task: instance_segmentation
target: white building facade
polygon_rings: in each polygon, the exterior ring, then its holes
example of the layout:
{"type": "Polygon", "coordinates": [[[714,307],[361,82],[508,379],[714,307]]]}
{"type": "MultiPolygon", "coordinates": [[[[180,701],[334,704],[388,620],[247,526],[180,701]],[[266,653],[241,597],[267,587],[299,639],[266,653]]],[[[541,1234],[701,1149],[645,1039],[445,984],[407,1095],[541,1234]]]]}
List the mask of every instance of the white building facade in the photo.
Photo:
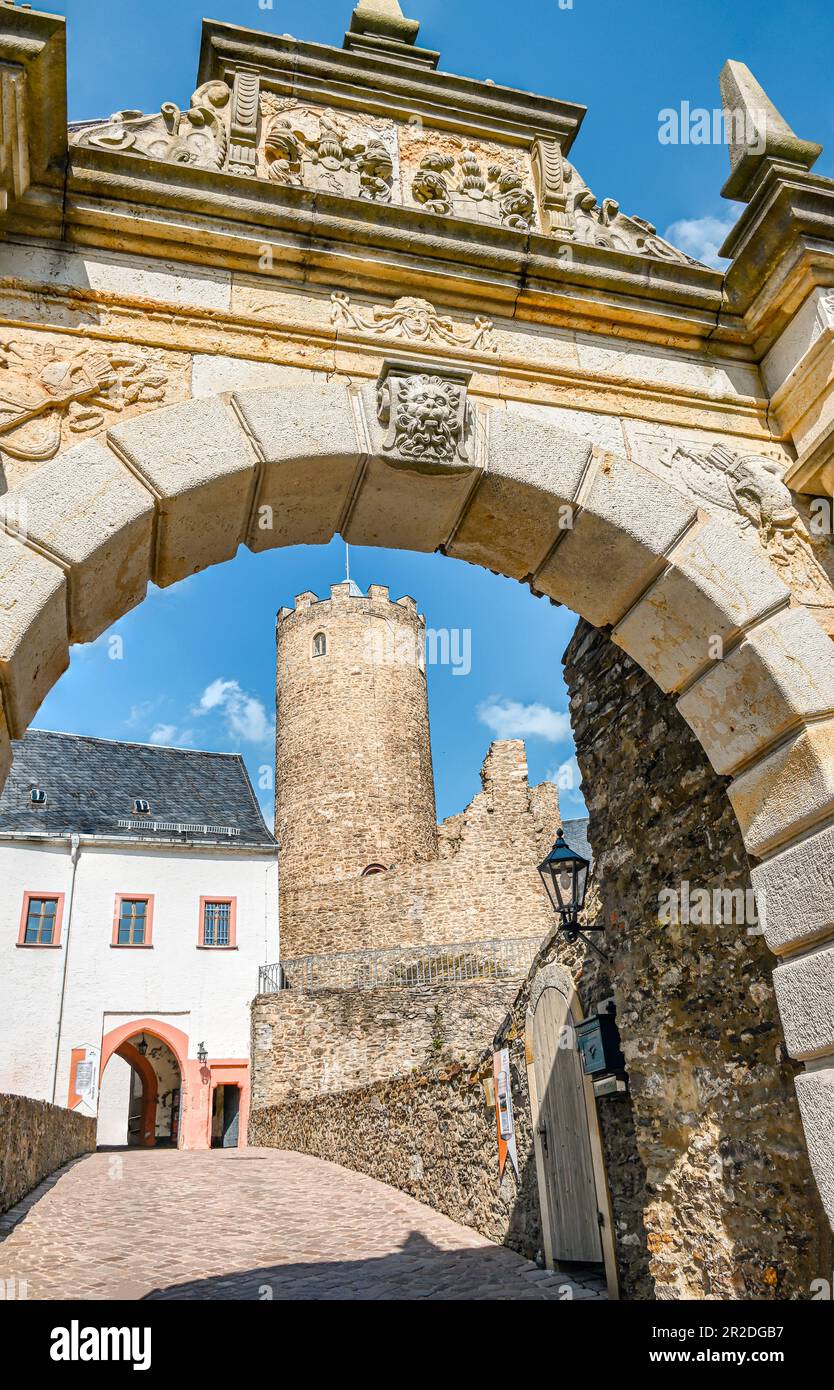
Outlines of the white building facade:
{"type": "Polygon", "coordinates": [[[278,848],[263,819],[241,758],[229,755],[117,743],[33,730],[16,746],[14,769],[0,800],[0,1090],[50,1101],[99,1116],[98,1144],[164,1144],[192,1148],[245,1143],[249,1102],[250,1004],[257,990],[259,966],[278,957],[278,848]]]}

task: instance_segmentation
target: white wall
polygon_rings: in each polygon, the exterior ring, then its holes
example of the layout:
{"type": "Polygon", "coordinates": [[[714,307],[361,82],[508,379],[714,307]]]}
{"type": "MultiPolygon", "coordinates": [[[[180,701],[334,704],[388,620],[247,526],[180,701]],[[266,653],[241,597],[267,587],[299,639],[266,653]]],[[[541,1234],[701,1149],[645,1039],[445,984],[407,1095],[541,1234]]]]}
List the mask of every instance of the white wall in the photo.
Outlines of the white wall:
{"type": "Polygon", "coordinates": [[[72,921],[68,922],[71,875],[70,847],[0,840],[0,1090],[51,1100],[62,974],[66,959],[67,969],[56,1100],[66,1106],[72,1048],[100,1045],[103,1034],[125,1022],[152,1015],[187,1033],[191,1058],[202,1040],[212,1058],[246,1058],[249,1054],[249,1005],[257,990],[259,964],[278,959],[277,858],[237,851],[123,846],[112,848],[83,843],[78,860],[72,921]],[[61,944],[58,949],[17,947],[24,891],[34,892],[66,894],[61,944]],[[111,945],[116,894],[154,895],[153,943],[150,949],[115,948],[111,945]],[[237,897],[237,950],[197,949],[200,897],[237,897]]]}

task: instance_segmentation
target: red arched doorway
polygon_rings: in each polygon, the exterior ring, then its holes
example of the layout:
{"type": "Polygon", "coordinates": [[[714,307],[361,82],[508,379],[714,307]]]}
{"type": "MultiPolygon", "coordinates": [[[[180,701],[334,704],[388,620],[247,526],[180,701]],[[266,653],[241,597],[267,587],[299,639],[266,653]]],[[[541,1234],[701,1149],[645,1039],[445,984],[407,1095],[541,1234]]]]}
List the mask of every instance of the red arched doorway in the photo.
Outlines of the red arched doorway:
{"type": "Polygon", "coordinates": [[[153,1147],[157,1144],[158,1110],[162,1096],[166,1094],[170,1102],[170,1134],[161,1136],[161,1142],[167,1141],[179,1147],[194,1147],[184,1143],[181,1116],[185,1113],[187,1088],[194,1068],[187,1058],[188,1044],[186,1035],[180,1030],[158,1020],[146,1018],[123,1024],[107,1033],[102,1040],[99,1084],[101,1088],[109,1061],[115,1056],[127,1062],[141,1083],[142,1091],[139,1111],[138,1146],[153,1147]],[[153,1058],[157,1052],[170,1058],[169,1075],[162,1081],[153,1058]],[[146,1047],[137,1046],[137,1039],[142,1040],[146,1047]]]}

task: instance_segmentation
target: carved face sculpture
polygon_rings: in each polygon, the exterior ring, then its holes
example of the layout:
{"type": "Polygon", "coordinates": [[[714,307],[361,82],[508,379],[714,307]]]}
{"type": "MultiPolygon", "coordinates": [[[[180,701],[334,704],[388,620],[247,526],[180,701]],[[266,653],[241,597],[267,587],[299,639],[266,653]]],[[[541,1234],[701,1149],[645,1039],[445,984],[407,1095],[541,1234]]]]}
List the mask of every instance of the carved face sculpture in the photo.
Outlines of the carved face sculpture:
{"type": "Polygon", "coordinates": [[[425,377],[409,380],[405,403],[411,419],[417,429],[429,435],[437,433],[447,426],[457,404],[457,392],[447,384],[436,378],[425,377]]]}
{"type": "Polygon", "coordinates": [[[453,456],[462,427],[460,389],[450,382],[436,376],[418,375],[407,379],[401,384],[396,415],[397,444],[402,453],[415,457],[432,458],[448,458],[453,456]]]}

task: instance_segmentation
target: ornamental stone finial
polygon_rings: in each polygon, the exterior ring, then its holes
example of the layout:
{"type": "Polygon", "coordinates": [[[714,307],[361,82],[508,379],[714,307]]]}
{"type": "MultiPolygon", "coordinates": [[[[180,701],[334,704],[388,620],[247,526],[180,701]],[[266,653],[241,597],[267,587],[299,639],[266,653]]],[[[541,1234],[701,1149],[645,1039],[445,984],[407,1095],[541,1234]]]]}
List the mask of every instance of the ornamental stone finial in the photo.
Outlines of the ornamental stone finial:
{"type": "Polygon", "coordinates": [[[357,33],[374,34],[412,44],[415,42],[420,26],[418,21],[405,18],[397,0],[360,0],[351,17],[350,32],[357,33]]]}
{"type": "Polygon", "coordinates": [[[821,145],[799,138],[770,100],[746,64],[728,59],[721,72],[719,82],[729,145],[731,174],[722,190],[723,197],[747,203],[753,195],[759,174],[770,160],[807,170],[812,167],[822,150],[821,145]]]}
{"type": "Polygon", "coordinates": [[[344,45],[346,49],[432,68],[437,66],[439,55],[415,46],[420,26],[419,21],[404,17],[398,0],[360,0],[352,14],[349,31],[345,36],[344,45]]]}

